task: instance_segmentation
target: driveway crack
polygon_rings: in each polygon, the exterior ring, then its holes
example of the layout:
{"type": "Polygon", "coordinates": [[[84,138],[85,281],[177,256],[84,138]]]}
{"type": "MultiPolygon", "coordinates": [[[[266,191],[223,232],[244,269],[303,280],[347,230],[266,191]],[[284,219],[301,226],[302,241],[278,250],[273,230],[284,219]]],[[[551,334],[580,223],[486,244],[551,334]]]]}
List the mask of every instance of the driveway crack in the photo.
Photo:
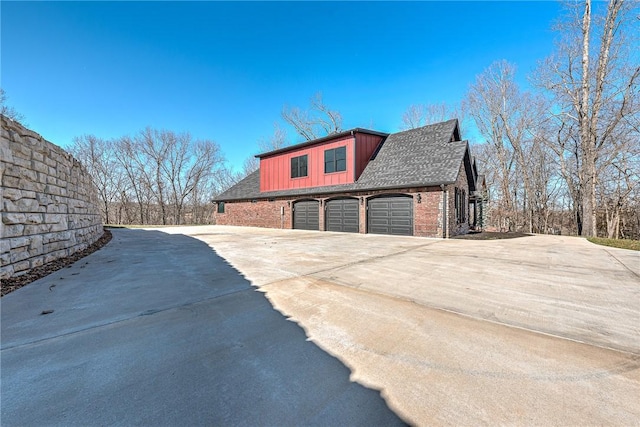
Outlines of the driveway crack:
{"type": "Polygon", "coordinates": [[[612,253],[609,250],[605,249],[603,250],[613,258],[627,270],[636,277],[640,279],[640,275],[631,269],[624,263],[612,253]]]}

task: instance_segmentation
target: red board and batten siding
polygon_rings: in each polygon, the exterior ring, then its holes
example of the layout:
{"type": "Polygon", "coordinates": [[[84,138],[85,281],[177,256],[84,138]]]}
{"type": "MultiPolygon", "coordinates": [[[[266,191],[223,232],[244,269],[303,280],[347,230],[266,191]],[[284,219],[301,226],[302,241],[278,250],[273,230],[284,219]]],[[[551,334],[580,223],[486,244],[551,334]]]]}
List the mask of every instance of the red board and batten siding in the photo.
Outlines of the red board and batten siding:
{"type": "Polygon", "coordinates": [[[260,192],[344,184],[353,183],[354,167],[354,136],[349,136],[319,144],[315,146],[310,146],[260,159],[260,192]],[[346,171],[324,174],[324,152],[328,149],[346,146],[346,171]],[[306,155],[308,154],[307,177],[291,178],[291,158],[306,155]]]}
{"type": "Polygon", "coordinates": [[[303,147],[261,158],[260,163],[260,191],[265,192],[301,188],[315,187],[353,183],[358,179],[379,144],[383,140],[382,136],[366,134],[358,132],[354,136],[350,135],[333,140],[329,140],[315,145],[303,147]],[[328,173],[324,173],[324,151],[330,149],[346,146],[346,171],[328,173]],[[291,178],[291,158],[308,155],[307,177],[291,178]]]}
{"type": "Polygon", "coordinates": [[[356,133],[356,157],[355,180],[357,181],[367,165],[371,157],[380,143],[385,138],[381,136],[361,133],[356,133]]]}

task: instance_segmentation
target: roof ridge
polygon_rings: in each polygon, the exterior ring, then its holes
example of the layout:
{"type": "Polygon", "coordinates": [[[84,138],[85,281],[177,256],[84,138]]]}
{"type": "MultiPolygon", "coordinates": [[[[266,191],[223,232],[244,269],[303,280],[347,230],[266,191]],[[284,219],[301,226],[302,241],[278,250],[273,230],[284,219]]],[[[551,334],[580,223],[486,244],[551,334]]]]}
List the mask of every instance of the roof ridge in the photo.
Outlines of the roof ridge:
{"type": "Polygon", "coordinates": [[[397,135],[410,132],[414,132],[419,130],[423,130],[426,128],[444,125],[449,123],[452,122],[458,122],[458,118],[453,118],[443,121],[429,124],[415,128],[408,129],[393,133],[390,135],[397,135]]]}

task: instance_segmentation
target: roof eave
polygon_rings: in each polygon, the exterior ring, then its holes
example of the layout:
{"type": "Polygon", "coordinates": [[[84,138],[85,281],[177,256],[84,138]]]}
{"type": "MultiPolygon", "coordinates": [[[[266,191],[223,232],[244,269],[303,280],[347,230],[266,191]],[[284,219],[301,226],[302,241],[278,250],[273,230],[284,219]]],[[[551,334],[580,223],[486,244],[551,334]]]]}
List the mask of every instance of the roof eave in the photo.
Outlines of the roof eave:
{"type": "Polygon", "coordinates": [[[476,178],[474,173],[471,159],[471,155],[469,142],[466,140],[462,142],[466,142],[465,152],[463,156],[463,162],[465,170],[467,177],[467,183],[470,191],[476,191],[476,178]]]}
{"type": "Polygon", "coordinates": [[[272,194],[276,192],[263,193],[254,197],[226,198],[215,198],[211,200],[213,203],[222,202],[234,202],[258,200],[265,200],[279,198],[288,198],[301,196],[310,197],[321,195],[348,193],[356,193],[372,191],[387,190],[397,190],[410,188],[429,187],[439,187],[443,185],[450,185],[455,183],[455,181],[450,180],[446,181],[437,181],[425,183],[409,183],[398,185],[342,189],[336,189],[313,192],[314,193],[294,192],[283,194],[272,194]]]}

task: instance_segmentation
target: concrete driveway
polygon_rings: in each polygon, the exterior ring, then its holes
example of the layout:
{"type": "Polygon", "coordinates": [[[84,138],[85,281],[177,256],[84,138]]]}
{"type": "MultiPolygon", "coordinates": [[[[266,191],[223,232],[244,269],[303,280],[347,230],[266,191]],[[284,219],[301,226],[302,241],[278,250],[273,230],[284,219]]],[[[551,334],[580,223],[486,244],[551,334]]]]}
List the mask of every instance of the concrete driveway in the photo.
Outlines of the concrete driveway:
{"type": "Polygon", "coordinates": [[[114,240],[101,251],[2,299],[2,424],[139,424],[386,425],[405,422],[415,424],[635,425],[640,417],[640,261],[639,253],[597,246],[577,238],[540,236],[498,241],[445,240],[212,226],[167,228],[160,231],[114,230],[114,240]],[[55,309],[53,314],[39,315],[45,309],[55,309]]]}

